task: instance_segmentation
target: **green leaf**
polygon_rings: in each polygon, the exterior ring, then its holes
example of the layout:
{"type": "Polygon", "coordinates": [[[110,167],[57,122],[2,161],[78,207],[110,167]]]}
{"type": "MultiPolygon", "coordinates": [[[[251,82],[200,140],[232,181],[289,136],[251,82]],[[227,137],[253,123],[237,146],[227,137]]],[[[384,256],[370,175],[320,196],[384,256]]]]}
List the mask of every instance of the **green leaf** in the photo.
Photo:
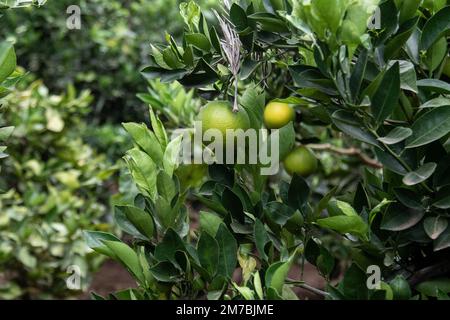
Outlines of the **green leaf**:
{"type": "Polygon", "coordinates": [[[273,264],[267,269],[265,277],[265,283],[267,288],[272,288],[280,295],[282,295],[282,291],[284,284],[292,265],[293,261],[293,255],[288,261],[284,262],[278,262],[273,264]]]}
{"type": "Polygon", "coordinates": [[[129,123],[123,123],[123,126],[126,130],[132,137],[135,143],[144,151],[149,155],[156,164],[162,164],[163,156],[163,151],[154,133],[149,130],[145,124],[129,123]]]}
{"type": "Polygon", "coordinates": [[[160,144],[162,149],[165,150],[167,146],[168,141],[167,134],[161,120],[156,116],[151,106],[149,106],[150,119],[152,128],[154,133],[158,140],[160,144]]]}
{"type": "Polygon", "coordinates": [[[175,196],[178,192],[177,188],[176,190],[176,185],[173,179],[164,171],[160,171],[158,174],[157,179],[157,184],[158,194],[169,202],[171,202],[175,196]]]}
{"type": "Polygon", "coordinates": [[[446,186],[442,188],[441,188],[437,194],[435,200],[435,202],[433,204],[434,207],[446,210],[446,209],[450,209],[450,186],[446,186]]]}
{"type": "Polygon", "coordinates": [[[439,97],[428,101],[420,106],[421,109],[430,108],[437,108],[441,107],[450,106],[450,99],[445,97],[439,97]]]}
{"type": "Polygon", "coordinates": [[[425,25],[422,32],[421,43],[421,50],[427,50],[450,30],[450,6],[447,6],[438,12],[429,19],[425,25]]]}
{"type": "Polygon", "coordinates": [[[437,164],[435,163],[430,162],[423,165],[418,169],[416,171],[410,172],[406,175],[404,176],[402,181],[405,185],[410,186],[416,185],[425,181],[432,176],[432,175],[435,171],[437,167],[437,164]]]}
{"type": "Polygon", "coordinates": [[[245,300],[255,300],[254,295],[254,291],[247,287],[237,285],[237,284],[233,282],[233,285],[234,287],[245,300]]]}
{"type": "Polygon", "coordinates": [[[149,195],[149,196],[153,201],[156,197],[157,193],[156,185],[157,179],[157,168],[155,164],[151,158],[144,152],[140,151],[136,149],[131,149],[133,150],[128,151],[125,159],[129,168],[134,181],[141,191],[149,195]]]}
{"type": "Polygon", "coordinates": [[[200,33],[193,33],[191,34],[185,34],[185,38],[187,43],[192,45],[198,49],[208,53],[211,49],[211,45],[207,37],[204,35],[200,33]]]}
{"type": "Polygon", "coordinates": [[[0,45],[0,83],[1,83],[9,77],[14,71],[16,67],[16,57],[14,49],[12,44],[8,42],[1,42],[0,45]]]}
{"type": "Polygon", "coordinates": [[[164,261],[169,261],[176,265],[178,264],[175,258],[177,251],[185,252],[186,250],[185,244],[177,233],[173,229],[169,228],[166,232],[162,241],[156,246],[154,254],[155,259],[161,262],[164,261]]]}
{"type": "Polygon", "coordinates": [[[408,189],[402,188],[394,188],[394,193],[397,199],[404,205],[408,207],[413,209],[422,210],[423,206],[421,202],[421,197],[414,192],[408,189]]]}
{"type": "Polygon", "coordinates": [[[116,209],[122,212],[130,223],[144,236],[149,240],[153,238],[154,230],[154,225],[152,217],[146,212],[136,207],[130,206],[117,206],[116,209]]]}
{"type": "Polygon", "coordinates": [[[164,153],[163,160],[164,169],[167,174],[171,177],[172,177],[174,171],[177,167],[179,163],[179,156],[180,152],[181,144],[183,137],[184,136],[180,135],[169,143],[164,153]]]}
{"type": "Polygon", "coordinates": [[[216,274],[219,261],[219,246],[216,240],[206,232],[202,234],[197,245],[197,251],[199,260],[202,267],[206,269],[211,277],[212,277],[216,274]]]}
{"type": "Polygon", "coordinates": [[[4,141],[8,139],[10,137],[14,130],[14,127],[12,126],[8,126],[10,127],[4,127],[0,128],[0,141],[4,141]]]}
{"type": "Polygon", "coordinates": [[[248,26],[248,22],[247,15],[244,9],[237,4],[233,3],[230,10],[230,17],[231,21],[239,32],[245,30],[248,26]]]}
{"type": "Polygon", "coordinates": [[[215,238],[218,243],[219,247],[219,260],[218,267],[217,271],[218,275],[222,275],[230,279],[236,267],[237,261],[237,244],[236,240],[224,224],[221,224],[216,234],[215,238]]]}
{"type": "Polygon", "coordinates": [[[400,67],[397,61],[391,68],[387,70],[377,90],[371,99],[371,108],[375,118],[376,122],[379,124],[389,117],[394,110],[398,103],[400,92],[400,67]]]}
{"type": "Polygon", "coordinates": [[[434,241],[434,251],[438,251],[446,249],[450,247],[450,228],[446,227],[448,228],[435,240],[434,241]]]}
{"type": "Polygon", "coordinates": [[[340,216],[336,216],[320,219],[315,222],[321,227],[331,229],[336,231],[342,234],[349,233],[358,236],[362,237],[363,239],[367,239],[367,235],[369,228],[368,226],[360,216],[338,215],[340,216]]]}
{"type": "Polygon", "coordinates": [[[448,278],[438,278],[440,279],[436,279],[428,281],[423,282],[417,285],[415,289],[419,292],[427,296],[432,297],[437,297],[439,291],[443,292],[447,294],[450,293],[450,279],[448,278]]]}
{"type": "Polygon", "coordinates": [[[221,202],[224,207],[231,215],[235,220],[241,223],[245,223],[245,217],[244,208],[241,200],[230,188],[226,187],[225,188],[222,194],[221,202]]]}
{"type": "Polygon", "coordinates": [[[401,231],[406,230],[416,225],[420,221],[421,221],[424,215],[424,211],[410,208],[403,207],[398,205],[391,205],[387,211],[381,223],[381,230],[397,231],[401,231]]]}
{"type": "Polygon", "coordinates": [[[356,118],[350,113],[343,110],[339,110],[334,112],[332,116],[333,123],[335,124],[337,128],[346,134],[358,140],[377,147],[381,147],[375,136],[368,131],[364,128],[363,128],[361,124],[361,120],[356,118]]]}
{"type": "Polygon", "coordinates": [[[254,226],[254,232],[255,244],[259,254],[264,261],[267,261],[268,257],[265,251],[266,244],[270,242],[269,236],[267,232],[263,223],[258,219],[256,219],[254,226]]]}
{"type": "Polygon", "coordinates": [[[427,66],[430,71],[435,71],[441,64],[444,59],[447,55],[448,53],[447,40],[446,38],[442,38],[436,42],[433,46],[428,49],[427,54],[425,61],[427,66]]]}
{"type": "Polygon", "coordinates": [[[390,131],[389,134],[384,137],[380,138],[377,139],[385,144],[390,145],[396,144],[403,141],[409,137],[414,133],[411,129],[403,127],[397,127],[390,131]]]}
{"type": "Polygon", "coordinates": [[[254,287],[259,299],[262,300],[264,299],[264,295],[262,287],[261,279],[260,275],[258,271],[256,271],[254,275],[254,277],[253,281],[254,287]]]}
{"type": "Polygon", "coordinates": [[[84,237],[87,244],[90,248],[97,252],[105,255],[110,257],[114,259],[116,259],[116,257],[113,251],[108,248],[104,243],[103,241],[105,240],[110,241],[115,241],[119,242],[122,241],[115,236],[111,234],[103,232],[95,231],[84,231],[84,237]]]}
{"type": "Polygon", "coordinates": [[[295,210],[288,206],[280,202],[269,202],[266,206],[265,205],[266,209],[265,211],[268,217],[274,222],[282,226],[284,226],[289,219],[291,219],[295,212],[295,210]]]}
{"type": "Polygon", "coordinates": [[[167,261],[163,261],[158,263],[150,268],[151,273],[153,277],[157,280],[161,282],[174,282],[180,279],[180,271],[171,263],[167,261]]]}
{"type": "Polygon", "coordinates": [[[221,218],[215,214],[209,212],[201,211],[200,214],[200,225],[202,232],[206,232],[210,234],[211,236],[215,237],[218,230],[222,222],[223,222],[221,218]]]}
{"type": "Polygon", "coordinates": [[[339,289],[341,289],[345,295],[345,298],[348,299],[367,300],[368,296],[368,290],[366,282],[367,282],[367,274],[362,270],[361,270],[354,262],[346,272],[339,289]]]}
{"type": "Polygon", "coordinates": [[[439,139],[443,137],[450,132],[450,106],[446,106],[448,107],[443,107],[434,109],[428,112],[416,120],[412,126],[413,134],[407,139],[406,144],[406,148],[414,148],[422,146],[430,143],[439,139]]]}
{"type": "Polygon", "coordinates": [[[338,186],[336,186],[328,192],[319,202],[315,210],[315,215],[318,216],[320,215],[322,211],[326,209],[330,201],[334,196],[336,193],[338,189],[338,186]]]}
{"type": "Polygon", "coordinates": [[[434,79],[423,79],[416,82],[418,87],[428,91],[435,92],[443,94],[450,94],[450,84],[446,82],[440,80],[434,79]]]}
{"type": "Polygon", "coordinates": [[[288,203],[290,207],[296,210],[302,210],[308,199],[310,194],[310,189],[306,181],[299,175],[295,174],[292,179],[289,187],[288,194],[288,203]]]}
{"type": "Polygon", "coordinates": [[[261,30],[271,32],[288,32],[289,30],[285,22],[276,15],[274,14],[262,12],[258,12],[250,15],[248,17],[249,20],[258,23],[261,30]]]}
{"type": "Polygon", "coordinates": [[[123,264],[140,283],[145,284],[145,279],[139,259],[135,251],[123,242],[103,240],[103,242],[114,254],[117,260],[123,264]]]}
{"type": "Polygon", "coordinates": [[[433,240],[437,239],[446,229],[448,225],[448,220],[442,217],[437,216],[435,217],[429,217],[424,220],[424,227],[425,231],[429,237],[433,240]]]}

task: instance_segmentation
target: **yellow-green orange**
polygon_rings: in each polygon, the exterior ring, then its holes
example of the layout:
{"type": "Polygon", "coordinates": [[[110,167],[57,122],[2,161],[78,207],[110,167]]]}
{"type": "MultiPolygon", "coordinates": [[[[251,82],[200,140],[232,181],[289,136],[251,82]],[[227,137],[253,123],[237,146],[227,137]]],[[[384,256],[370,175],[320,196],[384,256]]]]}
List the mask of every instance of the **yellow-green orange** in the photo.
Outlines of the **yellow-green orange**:
{"type": "Polygon", "coordinates": [[[209,103],[202,108],[200,112],[199,119],[202,123],[202,128],[203,132],[204,132],[210,129],[215,129],[219,130],[222,134],[225,142],[226,140],[226,130],[235,130],[239,129],[246,130],[250,128],[250,121],[248,115],[244,109],[240,108],[238,112],[233,112],[231,103],[224,101],[214,101],[209,103]]]}
{"type": "Polygon", "coordinates": [[[312,151],[305,147],[301,146],[293,150],[284,160],[284,166],[286,170],[289,174],[297,174],[301,176],[306,177],[310,175],[316,171],[318,166],[318,162],[312,151]]]}
{"type": "Polygon", "coordinates": [[[266,107],[264,113],[264,121],[267,128],[272,129],[278,129],[283,127],[293,120],[295,113],[293,109],[289,105],[285,103],[275,102],[270,102],[266,107]]]}

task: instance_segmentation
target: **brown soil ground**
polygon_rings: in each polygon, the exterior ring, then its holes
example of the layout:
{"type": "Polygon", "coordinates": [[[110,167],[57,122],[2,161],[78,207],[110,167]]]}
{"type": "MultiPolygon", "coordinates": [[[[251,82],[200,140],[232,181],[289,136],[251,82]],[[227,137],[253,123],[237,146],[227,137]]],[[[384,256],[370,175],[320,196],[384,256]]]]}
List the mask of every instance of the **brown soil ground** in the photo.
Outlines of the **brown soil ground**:
{"type": "MultiPolygon", "coordinates": [[[[100,269],[94,276],[91,286],[88,292],[80,297],[80,299],[90,299],[90,292],[95,292],[95,293],[105,297],[110,293],[116,292],[124,289],[136,287],[136,283],[123,266],[112,260],[107,260],[100,269]]],[[[324,279],[320,276],[314,266],[305,263],[305,266],[303,278],[308,285],[320,289],[324,287],[325,283],[324,279]]],[[[300,298],[314,300],[321,299],[321,297],[306,290],[298,288],[295,291],[300,298]]],[[[292,269],[289,276],[294,279],[300,279],[300,269],[297,267],[292,269]]]]}

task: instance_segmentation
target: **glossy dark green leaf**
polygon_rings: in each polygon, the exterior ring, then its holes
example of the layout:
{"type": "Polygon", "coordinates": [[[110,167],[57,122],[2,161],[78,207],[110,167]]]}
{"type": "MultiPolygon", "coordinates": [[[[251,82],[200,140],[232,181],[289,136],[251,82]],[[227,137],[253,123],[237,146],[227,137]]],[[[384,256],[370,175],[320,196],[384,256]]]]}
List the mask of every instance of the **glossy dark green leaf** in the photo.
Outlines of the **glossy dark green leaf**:
{"type": "Polygon", "coordinates": [[[394,193],[396,197],[401,203],[409,208],[420,210],[423,210],[423,206],[421,202],[421,197],[414,192],[408,189],[402,188],[394,188],[394,193]]]}
{"type": "Polygon", "coordinates": [[[447,219],[442,217],[437,216],[435,217],[429,217],[425,219],[423,223],[425,231],[429,237],[433,240],[437,239],[446,229],[448,225],[448,223],[447,219]]]}
{"type": "Polygon", "coordinates": [[[421,43],[421,50],[427,50],[442,37],[450,30],[450,6],[447,6],[438,12],[429,19],[425,25],[422,32],[421,43]]]}
{"type": "Polygon", "coordinates": [[[368,131],[362,127],[360,119],[355,118],[352,114],[342,110],[337,110],[339,111],[334,112],[332,116],[333,123],[343,132],[348,135],[358,140],[377,147],[381,147],[375,136],[368,131]]]}
{"type": "Polygon", "coordinates": [[[396,107],[397,106],[400,93],[400,67],[397,61],[391,68],[387,70],[377,90],[371,99],[371,108],[374,115],[375,119],[379,124],[389,117],[396,107]]]}
{"type": "Polygon", "coordinates": [[[445,97],[439,97],[428,101],[420,106],[420,108],[424,109],[425,108],[437,108],[441,107],[450,106],[450,99],[445,97]]]}
{"type": "Polygon", "coordinates": [[[446,210],[446,209],[450,209],[450,186],[446,186],[442,188],[441,188],[436,195],[435,202],[434,200],[433,205],[434,207],[446,210]]]}
{"type": "Polygon", "coordinates": [[[404,176],[403,180],[402,180],[405,185],[410,186],[416,185],[425,181],[430,178],[433,173],[435,172],[437,165],[438,164],[434,163],[430,162],[423,165],[415,171],[411,172],[404,176]]]}
{"type": "Polygon", "coordinates": [[[378,140],[388,145],[396,144],[400,142],[405,140],[407,138],[412,135],[413,131],[409,128],[401,127],[397,127],[392,130],[384,137],[378,138],[378,140]]]}
{"type": "Polygon", "coordinates": [[[237,30],[237,31],[241,31],[247,28],[248,26],[248,22],[247,15],[244,9],[237,4],[233,3],[230,10],[230,19],[232,23],[233,23],[237,30]]]}
{"type": "Polygon", "coordinates": [[[221,224],[216,234],[215,238],[219,246],[219,260],[218,267],[217,271],[219,275],[223,275],[225,277],[230,278],[235,270],[237,262],[237,249],[238,249],[236,240],[224,224],[221,224]]]}
{"type": "Polygon", "coordinates": [[[443,94],[450,94],[450,84],[441,80],[433,79],[423,79],[418,81],[417,82],[417,86],[422,89],[428,91],[435,92],[443,94]]]}
{"type": "Polygon", "coordinates": [[[448,226],[447,229],[435,240],[434,241],[434,251],[438,251],[446,249],[450,247],[450,229],[448,226]]]}
{"type": "Polygon", "coordinates": [[[290,207],[296,210],[302,210],[303,206],[306,204],[310,194],[310,189],[307,183],[303,178],[298,175],[294,175],[291,181],[288,192],[288,203],[290,207]]]}
{"type": "Polygon", "coordinates": [[[254,232],[255,244],[259,254],[264,261],[267,261],[268,257],[265,251],[266,244],[270,242],[270,240],[267,232],[265,228],[263,223],[258,219],[255,221],[254,228],[254,232]]]}
{"type": "Polygon", "coordinates": [[[190,34],[186,34],[185,37],[187,43],[192,45],[198,49],[207,52],[211,50],[211,45],[207,37],[204,35],[200,33],[194,33],[190,34]]]}
{"type": "Polygon", "coordinates": [[[284,226],[289,219],[294,215],[295,211],[295,210],[288,206],[280,202],[269,202],[265,207],[265,211],[267,216],[274,222],[282,226],[284,226]]]}
{"type": "Polygon", "coordinates": [[[443,137],[450,132],[450,105],[445,107],[437,108],[430,111],[426,113],[415,121],[412,127],[413,133],[406,141],[406,148],[414,148],[422,146],[430,143],[439,139],[443,137]]]}
{"type": "Polygon", "coordinates": [[[185,251],[186,249],[185,245],[178,234],[172,229],[168,229],[165,234],[163,240],[156,246],[154,254],[155,259],[159,261],[169,261],[172,263],[177,264],[175,259],[175,255],[177,251],[185,251]]]}
{"type": "Polygon", "coordinates": [[[245,220],[244,208],[240,198],[230,189],[226,187],[223,192],[222,197],[222,204],[236,221],[237,221],[244,224],[245,220]]]}
{"type": "Polygon", "coordinates": [[[448,53],[447,39],[443,38],[439,39],[434,45],[429,48],[427,52],[425,62],[427,66],[430,71],[435,71],[441,64],[446,57],[448,53]]]}
{"type": "Polygon", "coordinates": [[[405,207],[397,205],[391,205],[383,218],[381,225],[381,229],[385,230],[394,231],[401,231],[406,230],[412,227],[422,220],[424,215],[424,211],[405,207]]]}
{"type": "Polygon", "coordinates": [[[198,242],[197,249],[198,256],[201,266],[206,269],[211,277],[213,277],[217,271],[217,268],[219,260],[219,246],[216,240],[206,232],[201,234],[201,236],[198,242]]]}
{"type": "Polygon", "coordinates": [[[262,31],[277,32],[288,32],[289,30],[285,22],[276,15],[271,13],[257,12],[259,13],[255,13],[248,16],[248,19],[252,21],[257,22],[262,31]]]}

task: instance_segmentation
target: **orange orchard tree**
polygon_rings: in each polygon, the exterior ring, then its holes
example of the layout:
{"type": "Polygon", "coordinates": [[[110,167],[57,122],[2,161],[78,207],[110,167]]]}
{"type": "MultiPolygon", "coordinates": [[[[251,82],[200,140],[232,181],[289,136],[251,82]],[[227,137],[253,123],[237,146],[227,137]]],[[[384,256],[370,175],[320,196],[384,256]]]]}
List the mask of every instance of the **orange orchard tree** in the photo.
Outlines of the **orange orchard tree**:
{"type": "MultiPolygon", "coordinates": [[[[448,226],[450,202],[450,146],[450,85],[443,71],[448,59],[447,36],[449,29],[450,7],[432,2],[389,0],[292,0],[279,2],[255,1],[226,1],[219,27],[205,17],[198,6],[192,1],[181,10],[186,26],[183,41],[178,43],[169,35],[167,46],[153,46],[152,63],[141,72],[148,79],[158,78],[165,82],[177,81],[187,87],[196,88],[198,95],[207,100],[227,99],[231,96],[234,102],[223,106],[248,115],[249,127],[258,130],[265,125],[280,128],[280,153],[288,170],[306,175],[316,171],[316,162],[307,147],[317,146],[337,153],[331,161],[338,161],[339,155],[354,154],[364,161],[350,161],[346,173],[338,179],[325,175],[323,155],[318,171],[307,179],[295,174],[291,178],[283,174],[270,178],[260,175],[258,165],[209,165],[207,181],[199,188],[187,190],[180,187],[176,158],[180,140],[169,141],[162,122],[151,112],[152,131],[143,126],[131,132],[136,145],[125,157],[134,181],[140,190],[132,202],[117,207],[117,224],[136,238],[130,247],[111,234],[87,232],[87,239],[93,249],[121,261],[138,281],[139,288],[115,295],[142,298],[185,298],[294,299],[294,287],[299,286],[330,299],[405,299],[427,297],[448,298],[450,230],[448,226]],[[293,265],[304,266],[305,261],[315,265],[328,284],[325,288],[311,288],[305,279],[287,275],[293,265]],[[205,209],[199,213],[199,228],[191,226],[186,207],[187,199],[200,201],[205,209]],[[264,107],[270,99],[294,106],[298,117],[293,122],[285,105],[264,107]],[[367,22],[375,12],[380,24],[378,29],[367,30],[367,22]],[[330,280],[342,271],[343,276],[336,286],[330,280]],[[306,158],[310,159],[307,168],[298,168],[306,158]],[[238,266],[241,277],[234,276],[238,266]],[[353,175],[357,183],[348,183],[353,175]]],[[[227,118],[242,118],[247,126],[247,117],[227,111],[225,117],[217,118],[212,113],[208,125],[217,126],[227,118]]]]}

